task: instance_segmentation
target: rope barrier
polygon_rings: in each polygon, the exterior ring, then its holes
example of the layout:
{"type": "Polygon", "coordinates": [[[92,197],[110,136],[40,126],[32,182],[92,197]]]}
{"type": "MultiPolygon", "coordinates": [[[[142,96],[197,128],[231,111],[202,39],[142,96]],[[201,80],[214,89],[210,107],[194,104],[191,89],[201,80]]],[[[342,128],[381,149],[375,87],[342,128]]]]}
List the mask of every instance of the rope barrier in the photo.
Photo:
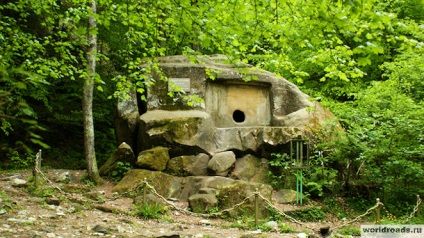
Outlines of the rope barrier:
{"type": "Polygon", "coordinates": [[[140,184],[128,192],[126,193],[136,190],[141,186],[139,185],[145,185],[152,191],[154,195],[161,199],[164,202],[176,210],[190,215],[204,217],[208,218],[209,217],[216,217],[221,216],[225,213],[229,212],[246,203],[250,199],[257,194],[255,193],[252,195],[247,197],[242,201],[241,202],[236,204],[232,207],[227,209],[225,209],[219,212],[205,214],[192,212],[178,207],[174,204],[170,202],[164,197],[158,193],[154,187],[147,182],[147,181],[143,180],[140,184]]]}
{"type": "Polygon", "coordinates": [[[333,230],[336,230],[353,223],[357,221],[370,214],[373,210],[378,209],[379,206],[383,206],[385,205],[378,200],[377,201],[376,205],[370,208],[364,213],[363,214],[358,216],[354,219],[350,221],[344,223],[340,225],[333,228],[333,230]]]}
{"type": "Polygon", "coordinates": [[[39,173],[44,180],[48,182],[51,186],[55,188],[61,193],[65,195],[68,194],[62,190],[62,189],[55,185],[54,184],[53,182],[49,180],[45,174],[37,167],[35,169],[37,173],[39,173]]]}
{"type": "MultiPolygon", "coordinates": [[[[252,197],[257,196],[263,200],[264,200],[266,204],[277,212],[281,215],[289,220],[290,222],[295,223],[310,230],[317,231],[318,229],[296,219],[288,215],[277,207],[270,201],[257,191],[250,196],[246,197],[243,201],[237,204],[230,208],[225,209],[219,212],[204,214],[192,212],[178,207],[174,204],[170,202],[164,197],[158,193],[154,187],[147,182],[148,181],[143,180],[140,184],[124,194],[127,194],[137,189],[142,185],[146,186],[152,191],[154,195],[158,197],[167,204],[176,210],[190,215],[204,217],[217,217],[221,216],[225,213],[232,211],[244,204],[248,202],[252,197]]],[[[358,216],[352,220],[345,222],[342,224],[334,227],[332,230],[337,230],[348,225],[358,221],[380,207],[384,208],[386,212],[388,212],[383,203],[377,198],[377,203],[373,207],[369,208],[366,212],[358,216]]],[[[417,203],[412,212],[407,220],[408,223],[418,211],[421,204],[423,200],[417,195],[417,203]]]]}
{"type": "Polygon", "coordinates": [[[274,205],[273,206],[272,202],[267,199],[261,194],[259,192],[259,197],[263,199],[267,204],[269,206],[272,208],[281,215],[288,219],[293,223],[295,223],[302,226],[312,230],[316,230],[314,229],[316,228],[308,226],[306,223],[301,222],[290,216],[285,213],[278,208],[274,205]]]}
{"type": "MultiPolygon", "coordinates": [[[[263,200],[264,200],[266,204],[291,222],[314,231],[317,231],[317,228],[311,226],[292,217],[288,215],[277,207],[270,201],[257,191],[240,202],[231,207],[218,212],[211,213],[205,214],[192,212],[178,207],[173,203],[169,202],[166,198],[159,194],[155,188],[151,185],[144,179],[142,182],[127,192],[123,193],[122,196],[129,194],[134,191],[139,189],[141,186],[145,186],[152,191],[155,196],[159,198],[166,204],[174,209],[178,211],[189,215],[209,218],[210,217],[217,217],[221,216],[225,213],[228,213],[232,211],[246,203],[255,196],[257,196],[263,200]]],[[[377,198],[377,203],[373,207],[369,208],[366,212],[358,216],[352,220],[339,225],[332,228],[333,231],[340,229],[348,225],[358,221],[380,207],[384,208],[388,212],[383,203],[377,198]]],[[[40,174],[42,178],[46,181],[53,187],[57,189],[62,194],[66,195],[69,194],[65,192],[51,181],[47,177],[38,167],[35,167],[36,172],[40,174]]],[[[413,217],[417,214],[422,203],[422,200],[418,194],[417,196],[417,203],[414,207],[412,212],[406,220],[406,223],[410,222],[413,217]]]]}
{"type": "Polygon", "coordinates": [[[417,203],[413,210],[413,211],[410,215],[406,220],[405,222],[408,223],[410,222],[412,218],[416,215],[419,210],[420,206],[422,202],[422,200],[418,194],[417,196],[417,203]]]}

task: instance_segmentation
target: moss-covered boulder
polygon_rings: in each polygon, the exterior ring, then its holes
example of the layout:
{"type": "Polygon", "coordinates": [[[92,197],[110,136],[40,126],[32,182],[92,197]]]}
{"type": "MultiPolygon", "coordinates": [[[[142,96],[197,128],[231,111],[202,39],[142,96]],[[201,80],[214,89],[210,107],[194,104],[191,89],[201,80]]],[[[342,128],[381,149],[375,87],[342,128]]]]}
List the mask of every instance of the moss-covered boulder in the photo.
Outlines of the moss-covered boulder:
{"type": "MultiPolygon", "coordinates": [[[[219,209],[221,210],[233,207],[235,205],[242,202],[245,198],[250,197],[246,202],[237,209],[235,209],[230,212],[230,216],[236,217],[242,215],[249,215],[254,216],[255,212],[255,206],[254,204],[255,198],[254,194],[257,190],[261,195],[263,197],[269,201],[271,201],[272,193],[273,190],[271,186],[265,184],[248,182],[240,180],[238,180],[228,186],[220,189],[218,196],[219,204],[219,209]]],[[[258,195],[258,215],[261,217],[265,217],[269,216],[269,212],[267,208],[267,202],[258,195]]]]}
{"type": "Polygon", "coordinates": [[[135,156],[132,149],[129,145],[124,142],[118,147],[118,148],[102,166],[100,167],[99,172],[100,175],[105,176],[110,175],[113,171],[117,169],[118,162],[130,163],[133,167],[135,164],[135,156]]]}
{"type": "Polygon", "coordinates": [[[178,197],[181,191],[182,183],[181,185],[182,179],[162,172],[156,171],[152,171],[140,169],[135,169],[129,171],[124,177],[113,189],[114,192],[123,193],[128,192],[132,192],[137,193],[138,190],[137,187],[141,188],[141,184],[144,180],[154,187],[158,193],[166,198],[174,197],[178,197]]]}
{"type": "Polygon", "coordinates": [[[139,153],[136,163],[137,166],[143,169],[155,170],[156,171],[161,171],[165,170],[167,164],[170,159],[170,157],[168,153],[168,148],[167,148],[159,146],[151,149],[145,150],[139,153]]]}

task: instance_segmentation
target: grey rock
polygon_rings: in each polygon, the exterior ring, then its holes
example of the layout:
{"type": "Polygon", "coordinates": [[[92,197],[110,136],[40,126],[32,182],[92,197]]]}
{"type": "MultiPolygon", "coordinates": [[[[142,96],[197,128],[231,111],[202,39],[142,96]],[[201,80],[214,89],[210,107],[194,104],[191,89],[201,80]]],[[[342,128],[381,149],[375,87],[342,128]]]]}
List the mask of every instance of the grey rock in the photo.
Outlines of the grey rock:
{"type": "Polygon", "coordinates": [[[270,170],[268,165],[269,161],[265,159],[260,159],[252,155],[247,155],[243,157],[238,159],[237,159],[235,163],[235,167],[230,176],[235,178],[247,181],[258,182],[263,183],[267,183],[269,179],[268,171],[270,170]]]}
{"type": "Polygon", "coordinates": [[[264,226],[269,228],[270,230],[270,231],[274,232],[278,232],[279,230],[278,223],[274,221],[269,221],[265,223],[264,226]]]}
{"type": "Polygon", "coordinates": [[[101,201],[103,198],[103,196],[101,192],[99,191],[91,191],[84,194],[85,197],[86,195],[86,197],[96,201],[101,201]]]}
{"type": "Polygon", "coordinates": [[[139,133],[138,148],[143,149],[148,149],[158,145],[172,148],[171,153],[173,157],[173,154],[189,154],[184,152],[190,151],[190,154],[204,153],[206,151],[212,151],[214,147],[210,142],[211,136],[213,135],[215,128],[209,114],[203,111],[195,110],[174,110],[170,111],[166,110],[154,110],[152,111],[148,111],[140,116],[140,128],[139,133]]]}
{"type": "Polygon", "coordinates": [[[203,176],[207,175],[207,170],[209,159],[209,155],[202,153],[197,154],[199,155],[193,156],[180,156],[172,158],[168,163],[166,171],[172,174],[182,176],[203,176]]]}
{"type": "Polygon", "coordinates": [[[196,176],[206,176],[208,172],[207,170],[208,166],[208,163],[210,158],[207,154],[203,153],[199,153],[196,157],[196,158],[192,165],[190,165],[192,166],[187,168],[187,172],[189,175],[196,176]]]}
{"type": "Polygon", "coordinates": [[[240,238],[262,238],[263,236],[262,231],[260,230],[256,230],[254,231],[249,231],[243,234],[242,234],[240,238]]]}
{"type": "Polygon", "coordinates": [[[204,225],[211,225],[212,224],[210,220],[204,219],[203,219],[199,221],[199,224],[204,225]]]}
{"type": "Polygon", "coordinates": [[[57,182],[62,183],[69,182],[70,178],[70,174],[69,171],[66,171],[57,176],[56,181],[57,182]]]}
{"type": "Polygon", "coordinates": [[[194,156],[177,156],[179,157],[175,157],[169,160],[166,171],[174,175],[185,176],[189,175],[188,174],[186,171],[190,168],[196,159],[196,157],[194,156]]]}
{"type": "MultiPolygon", "coordinates": [[[[167,199],[172,198],[178,199],[182,203],[188,202],[189,198],[209,201],[218,196],[220,197],[218,206],[222,208],[228,208],[240,202],[246,198],[252,196],[257,190],[266,198],[271,200],[272,186],[259,183],[236,180],[227,177],[213,176],[197,176],[183,177],[173,176],[162,172],[137,169],[135,169],[128,172],[120,182],[113,188],[113,192],[124,193],[130,191],[137,191],[137,198],[133,201],[138,204],[142,199],[142,186],[140,182],[145,180],[156,189],[159,194],[167,199]]],[[[162,200],[158,200],[152,195],[146,195],[147,199],[156,202],[162,202],[162,200]]],[[[201,211],[204,212],[213,205],[203,205],[201,211]]],[[[253,197],[249,201],[249,206],[253,204],[253,197]]],[[[266,210],[264,207],[260,209],[266,210]]]]}
{"type": "Polygon", "coordinates": [[[47,197],[45,200],[47,204],[52,205],[59,206],[61,202],[58,198],[54,197],[47,197]]]}
{"type": "Polygon", "coordinates": [[[216,175],[225,177],[226,176],[227,176],[236,161],[236,157],[233,151],[227,151],[225,152],[218,153],[214,155],[213,155],[209,162],[208,163],[208,170],[211,171],[212,175],[216,175]]]}
{"type": "Polygon", "coordinates": [[[108,234],[109,232],[109,228],[106,227],[102,225],[97,225],[93,228],[93,232],[94,231],[98,233],[108,234]]]}
{"type": "Polygon", "coordinates": [[[136,140],[138,132],[139,119],[139,115],[137,99],[137,95],[135,89],[131,89],[126,93],[122,97],[118,98],[116,114],[115,119],[115,131],[118,144],[125,143],[131,147],[133,151],[137,151],[136,144],[137,144],[136,140]]]}
{"type": "Polygon", "coordinates": [[[26,187],[28,186],[27,181],[19,178],[16,178],[12,179],[12,186],[15,187],[26,187]]]}
{"type": "Polygon", "coordinates": [[[158,234],[153,234],[152,237],[157,238],[179,238],[182,236],[177,232],[164,232],[166,233],[158,234]]]}
{"type": "Polygon", "coordinates": [[[201,194],[210,194],[215,195],[217,192],[217,190],[213,188],[201,188],[198,193],[201,194]]]}

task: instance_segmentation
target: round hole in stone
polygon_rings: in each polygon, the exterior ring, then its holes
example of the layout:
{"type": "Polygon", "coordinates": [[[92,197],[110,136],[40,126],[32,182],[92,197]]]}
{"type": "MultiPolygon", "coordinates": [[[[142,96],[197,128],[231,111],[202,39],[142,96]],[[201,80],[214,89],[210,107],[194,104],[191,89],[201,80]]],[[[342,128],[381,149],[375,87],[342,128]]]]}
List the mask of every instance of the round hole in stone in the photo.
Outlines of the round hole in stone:
{"type": "Polygon", "coordinates": [[[241,123],[245,121],[245,113],[243,111],[239,110],[235,110],[233,113],[233,120],[237,123],[241,123]]]}

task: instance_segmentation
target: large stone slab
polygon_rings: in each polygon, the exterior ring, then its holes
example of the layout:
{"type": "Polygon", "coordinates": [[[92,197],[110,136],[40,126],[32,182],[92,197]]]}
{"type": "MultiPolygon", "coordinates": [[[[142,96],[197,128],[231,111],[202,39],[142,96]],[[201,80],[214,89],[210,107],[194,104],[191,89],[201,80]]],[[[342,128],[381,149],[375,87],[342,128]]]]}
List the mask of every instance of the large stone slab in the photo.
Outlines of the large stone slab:
{"type": "Polygon", "coordinates": [[[305,138],[309,138],[313,135],[310,131],[301,129],[296,127],[239,127],[217,128],[211,118],[207,113],[193,110],[187,111],[165,111],[160,110],[146,112],[140,118],[141,123],[139,137],[139,148],[146,149],[151,148],[157,145],[162,145],[170,148],[169,152],[172,157],[182,155],[197,155],[198,153],[215,154],[220,152],[234,150],[257,154],[257,155],[268,154],[275,152],[280,152],[282,147],[288,143],[291,139],[299,137],[305,138]]]}
{"type": "Polygon", "coordinates": [[[180,155],[194,155],[215,150],[215,146],[210,141],[211,137],[214,133],[215,128],[209,115],[205,112],[194,110],[180,111],[182,110],[174,111],[155,110],[153,111],[148,111],[140,117],[140,125],[138,147],[141,149],[147,149],[159,145],[170,147],[170,152],[172,157],[180,155]]]}

